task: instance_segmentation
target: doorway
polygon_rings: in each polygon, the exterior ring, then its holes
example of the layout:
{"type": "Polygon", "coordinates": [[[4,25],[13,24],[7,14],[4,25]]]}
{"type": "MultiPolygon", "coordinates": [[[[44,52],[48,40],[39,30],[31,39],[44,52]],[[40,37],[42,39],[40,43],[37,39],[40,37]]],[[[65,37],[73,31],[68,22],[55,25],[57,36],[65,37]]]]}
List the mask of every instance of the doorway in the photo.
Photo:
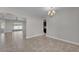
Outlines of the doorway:
{"type": "Polygon", "coordinates": [[[43,32],[45,36],[47,32],[47,24],[46,19],[43,19],[43,32]]]}
{"type": "Polygon", "coordinates": [[[13,39],[16,39],[14,40],[18,39],[22,39],[23,37],[23,28],[22,23],[18,22],[14,23],[13,24],[13,31],[12,29],[13,33],[13,39]]]}

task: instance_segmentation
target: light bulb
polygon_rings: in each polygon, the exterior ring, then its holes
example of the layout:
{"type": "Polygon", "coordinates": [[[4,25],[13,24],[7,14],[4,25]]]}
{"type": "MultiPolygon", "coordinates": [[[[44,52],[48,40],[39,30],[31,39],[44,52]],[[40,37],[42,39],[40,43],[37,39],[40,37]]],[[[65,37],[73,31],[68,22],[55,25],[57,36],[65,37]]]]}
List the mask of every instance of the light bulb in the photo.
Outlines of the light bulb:
{"type": "Polygon", "coordinates": [[[50,16],[53,16],[55,14],[51,13],[50,16]]]}
{"type": "Polygon", "coordinates": [[[56,13],[55,10],[51,11],[55,14],[56,13]]]}
{"type": "Polygon", "coordinates": [[[51,12],[51,11],[49,9],[48,14],[49,16],[51,12]]]}

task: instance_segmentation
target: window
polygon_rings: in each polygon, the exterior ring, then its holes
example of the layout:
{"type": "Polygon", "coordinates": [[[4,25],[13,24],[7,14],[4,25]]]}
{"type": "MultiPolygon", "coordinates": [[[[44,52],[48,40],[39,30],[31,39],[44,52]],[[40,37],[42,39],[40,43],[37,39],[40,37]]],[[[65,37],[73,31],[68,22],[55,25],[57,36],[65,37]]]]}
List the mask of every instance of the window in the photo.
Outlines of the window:
{"type": "Polygon", "coordinates": [[[14,26],[14,28],[15,30],[22,29],[22,26],[14,26]]]}
{"type": "Polygon", "coordinates": [[[22,23],[14,23],[14,28],[12,29],[17,30],[22,30],[23,28],[22,23]]]}
{"type": "Polygon", "coordinates": [[[5,29],[5,23],[1,23],[1,29],[5,29]]]}

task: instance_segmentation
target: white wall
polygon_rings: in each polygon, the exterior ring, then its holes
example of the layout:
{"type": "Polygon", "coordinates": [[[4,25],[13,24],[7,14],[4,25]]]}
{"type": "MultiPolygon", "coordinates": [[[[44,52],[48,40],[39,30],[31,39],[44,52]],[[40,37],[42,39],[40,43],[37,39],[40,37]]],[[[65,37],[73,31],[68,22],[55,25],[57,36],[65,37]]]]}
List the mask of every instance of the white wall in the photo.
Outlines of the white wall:
{"type": "MultiPolygon", "coordinates": [[[[20,11],[16,9],[14,11],[12,10],[14,14],[15,14],[20,17],[21,15],[21,17],[25,17],[26,19],[26,38],[28,38],[36,36],[43,35],[42,28],[42,19],[39,17],[27,14],[26,12],[22,13],[21,11],[23,10],[20,11]]],[[[11,10],[10,9],[10,11],[11,11],[11,10]]]]}
{"type": "Polygon", "coordinates": [[[11,13],[17,16],[26,18],[26,37],[28,38],[40,35],[44,34],[42,32],[42,19],[36,16],[34,16],[28,15],[25,11],[24,13],[20,12],[23,10],[12,9],[4,8],[0,8],[0,12],[5,12],[3,13],[7,12],[11,13]]]}
{"type": "Polygon", "coordinates": [[[79,8],[62,8],[58,11],[57,11],[56,15],[51,18],[49,16],[47,19],[47,35],[57,38],[70,41],[79,43],[79,8]]]}
{"type": "Polygon", "coordinates": [[[26,30],[27,34],[27,38],[36,36],[43,35],[42,28],[42,19],[37,17],[33,17],[31,16],[29,17],[28,15],[27,20],[27,27],[26,25],[27,29],[26,30]]]}

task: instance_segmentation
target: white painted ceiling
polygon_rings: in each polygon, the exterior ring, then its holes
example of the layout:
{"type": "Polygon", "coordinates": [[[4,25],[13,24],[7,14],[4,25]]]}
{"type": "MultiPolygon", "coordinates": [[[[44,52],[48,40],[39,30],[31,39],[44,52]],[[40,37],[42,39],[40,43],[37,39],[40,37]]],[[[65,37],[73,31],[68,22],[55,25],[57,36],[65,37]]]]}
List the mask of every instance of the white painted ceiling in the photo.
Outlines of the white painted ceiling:
{"type": "MultiPolygon", "coordinates": [[[[3,11],[7,12],[11,12],[19,15],[25,16],[25,17],[29,15],[30,16],[43,17],[49,16],[47,15],[48,13],[49,7],[0,7],[0,12],[5,12],[3,11]]],[[[57,13],[57,9],[59,12],[60,9],[64,10],[62,9],[66,10],[69,9],[67,10],[71,9],[71,10],[76,8],[64,8],[66,7],[60,8],[56,7],[55,9],[57,13]]],[[[79,9],[78,7],[77,9],[79,9]]]]}
{"type": "Polygon", "coordinates": [[[22,14],[26,15],[30,15],[38,17],[46,17],[48,13],[48,9],[44,7],[18,7],[14,8],[9,8],[11,9],[17,11],[15,12],[20,12],[22,14]]]}
{"type": "Polygon", "coordinates": [[[0,7],[0,11],[1,11],[5,12],[3,11],[8,12],[13,12],[17,13],[21,15],[27,16],[27,15],[39,17],[46,17],[49,9],[48,7],[0,7]]]}
{"type": "MultiPolygon", "coordinates": [[[[10,12],[20,15],[25,16],[29,16],[27,15],[31,16],[42,17],[47,17],[48,15],[48,11],[50,7],[0,7],[0,11],[4,11],[2,12],[6,11],[4,12],[10,12]]],[[[58,10],[58,7],[56,7],[55,10],[58,10]]]]}

